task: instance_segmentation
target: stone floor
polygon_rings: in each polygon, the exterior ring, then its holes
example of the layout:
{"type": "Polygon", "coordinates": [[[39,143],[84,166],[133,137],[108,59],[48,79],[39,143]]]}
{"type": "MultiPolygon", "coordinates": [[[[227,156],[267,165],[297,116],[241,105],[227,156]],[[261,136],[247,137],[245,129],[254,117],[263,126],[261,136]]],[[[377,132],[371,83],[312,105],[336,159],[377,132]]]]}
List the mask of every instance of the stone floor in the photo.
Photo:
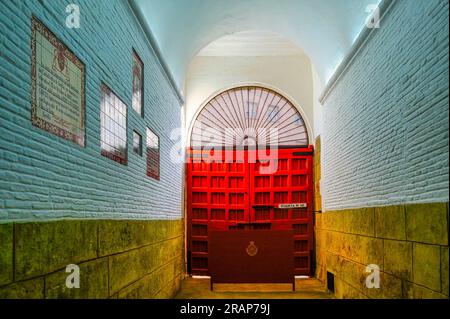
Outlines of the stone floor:
{"type": "Polygon", "coordinates": [[[314,278],[308,279],[296,279],[296,292],[229,292],[215,292],[210,290],[210,280],[187,277],[182,283],[182,287],[175,299],[331,299],[332,295],[327,292],[325,287],[321,282],[314,278]]]}

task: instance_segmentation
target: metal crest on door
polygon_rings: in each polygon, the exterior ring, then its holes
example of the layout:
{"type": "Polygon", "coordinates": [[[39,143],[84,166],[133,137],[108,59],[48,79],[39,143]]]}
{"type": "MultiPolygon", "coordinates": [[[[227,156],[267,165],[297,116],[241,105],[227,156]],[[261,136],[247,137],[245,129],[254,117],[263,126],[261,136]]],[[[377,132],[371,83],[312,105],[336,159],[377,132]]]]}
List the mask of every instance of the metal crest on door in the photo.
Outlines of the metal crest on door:
{"type": "Polygon", "coordinates": [[[253,257],[257,255],[258,253],[258,247],[256,246],[254,241],[250,241],[250,242],[246,249],[247,254],[251,257],[253,257]]]}

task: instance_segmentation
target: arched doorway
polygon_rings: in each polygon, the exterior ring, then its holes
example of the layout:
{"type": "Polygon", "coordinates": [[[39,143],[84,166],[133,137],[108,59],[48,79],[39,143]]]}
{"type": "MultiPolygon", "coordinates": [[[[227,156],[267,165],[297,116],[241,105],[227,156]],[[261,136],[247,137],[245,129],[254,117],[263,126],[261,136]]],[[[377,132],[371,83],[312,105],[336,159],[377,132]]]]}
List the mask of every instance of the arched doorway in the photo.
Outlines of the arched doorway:
{"type": "Polygon", "coordinates": [[[295,275],[312,275],[313,225],[313,187],[312,162],[313,150],[309,143],[307,126],[299,110],[284,96],[270,89],[253,86],[241,86],[224,91],[208,101],[198,114],[192,126],[187,165],[187,225],[188,271],[194,275],[209,275],[208,259],[209,255],[208,234],[212,231],[230,231],[242,229],[285,230],[293,231],[293,252],[295,275]]]}

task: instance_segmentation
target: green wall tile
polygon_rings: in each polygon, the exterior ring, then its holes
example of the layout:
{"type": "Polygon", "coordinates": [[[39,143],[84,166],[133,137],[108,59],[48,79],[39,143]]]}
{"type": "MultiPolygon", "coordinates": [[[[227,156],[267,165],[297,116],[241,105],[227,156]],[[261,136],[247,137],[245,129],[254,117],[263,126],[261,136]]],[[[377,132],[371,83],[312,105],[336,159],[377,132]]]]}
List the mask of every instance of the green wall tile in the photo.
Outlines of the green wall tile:
{"type": "Polygon", "coordinates": [[[446,203],[432,203],[428,204],[422,204],[406,205],[406,225],[407,239],[410,241],[441,245],[448,245],[448,232],[447,209],[446,203]]]}
{"type": "Polygon", "coordinates": [[[403,284],[403,298],[412,299],[448,299],[448,297],[443,294],[434,291],[422,286],[417,285],[413,283],[405,281],[403,284]]]}
{"type": "Polygon", "coordinates": [[[89,221],[69,220],[62,221],[19,223],[15,225],[15,279],[19,280],[46,274],[64,268],[69,264],[76,264],[86,260],[97,258],[97,226],[96,222],[89,221]]]}
{"type": "Polygon", "coordinates": [[[413,244],[413,282],[426,287],[434,291],[439,292],[441,291],[441,279],[440,275],[441,273],[440,269],[441,265],[440,248],[439,246],[423,244],[413,244]]]}
{"type": "Polygon", "coordinates": [[[109,259],[110,281],[110,292],[114,293],[157,269],[176,257],[181,259],[182,251],[182,236],[174,239],[169,240],[116,255],[110,256],[109,259]]]}
{"type": "Polygon", "coordinates": [[[413,252],[412,246],[414,245],[410,242],[391,240],[384,240],[384,269],[387,273],[392,274],[400,278],[412,281],[412,267],[413,263],[412,260],[413,252]]]}
{"type": "Polygon", "coordinates": [[[0,286],[13,282],[13,223],[8,223],[6,224],[0,224],[0,286]]]}
{"type": "Polygon", "coordinates": [[[442,293],[448,296],[449,294],[449,247],[441,247],[441,277],[442,289],[442,293]]]}
{"type": "Polygon", "coordinates": [[[103,256],[126,251],[131,249],[158,242],[171,238],[183,235],[183,220],[156,220],[154,221],[105,221],[99,224],[99,255],[103,256]]]}
{"type": "Polygon", "coordinates": [[[405,217],[405,206],[389,206],[385,207],[375,207],[375,233],[376,237],[391,239],[406,240],[405,217]]]}
{"type": "Polygon", "coordinates": [[[108,257],[103,258],[88,262],[79,264],[80,270],[80,288],[73,288],[71,289],[66,287],[66,278],[71,274],[63,270],[46,276],[45,281],[46,282],[45,291],[46,298],[50,299],[61,298],[84,299],[103,299],[108,298],[108,257]]]}
{"type": "Polygon", "coordinates": [[[181,258],[180,257],[173,259],[169,262],[143,278],[121,290],[118,294],[118,298],[123,299],[139,299],[152,298],[165,286],[169,284],[174,281],[177,277],[181,275],[180,269],[181,258]]]}
{"type": "Polygon", "coordinates": [[[0,299],[44,299],[44,278],[38,278],[30,280],[16,283],[0,288],[0,299]]]}
{"type": "Polygon", "coordinates": [[[375,232],[375,212],[374,208],[363,208],[361,209],[346,210],[342,217],[344,221],[344,232],[361,235],[368,236],[374,236],[375,232]]]}

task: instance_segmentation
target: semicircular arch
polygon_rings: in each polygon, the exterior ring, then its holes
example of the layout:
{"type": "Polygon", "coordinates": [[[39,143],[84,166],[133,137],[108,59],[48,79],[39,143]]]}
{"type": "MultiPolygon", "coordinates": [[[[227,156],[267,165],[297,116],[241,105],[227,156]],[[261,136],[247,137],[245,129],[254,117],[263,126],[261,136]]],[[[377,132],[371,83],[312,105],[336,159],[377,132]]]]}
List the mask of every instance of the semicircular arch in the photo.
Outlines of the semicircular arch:
{"type": "Polygon", "coordinates": [[[276,147],[297,147],[308,146],[310,142],[309,126],[302,113],[300,108],[282,93],[275,89],[260,85],[238,85],[218,92],[205,102],[195,116],[189,131],[189,145],[194,148],[215,147],[238,147],[252,145],[276,147]]]}

